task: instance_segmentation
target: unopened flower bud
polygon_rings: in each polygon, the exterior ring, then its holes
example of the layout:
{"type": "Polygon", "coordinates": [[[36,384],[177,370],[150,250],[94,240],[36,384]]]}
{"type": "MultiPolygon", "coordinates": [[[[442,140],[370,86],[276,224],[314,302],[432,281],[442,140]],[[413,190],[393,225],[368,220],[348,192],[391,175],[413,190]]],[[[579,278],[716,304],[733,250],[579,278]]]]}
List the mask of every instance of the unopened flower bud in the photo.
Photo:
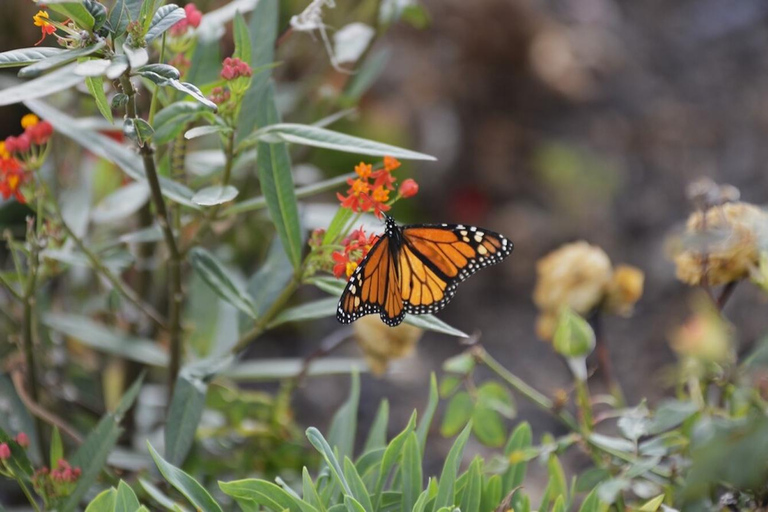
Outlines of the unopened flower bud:
{"type": "Polygon", "coordinates": [[[399,188],[399,194],[404,198],[409,198],[414,196],[418,193],[419,189],[418,183],[414,180],[409,178],[402,182],[399,188]]]}
{"type": "Polygon", "coordinates": [[[20,432],[16,437],[15,440],[22,448],[26,448],[29,447],[30,442],[28,437],[24,432],[20,432]]]}
{"type": "Polygon", "coordinates": [[[0,460],[6,460],[10,458],[11,456],[11,452],[10,448],[7,443],[3,443],[1,444],[0,445],[0,460]]]}

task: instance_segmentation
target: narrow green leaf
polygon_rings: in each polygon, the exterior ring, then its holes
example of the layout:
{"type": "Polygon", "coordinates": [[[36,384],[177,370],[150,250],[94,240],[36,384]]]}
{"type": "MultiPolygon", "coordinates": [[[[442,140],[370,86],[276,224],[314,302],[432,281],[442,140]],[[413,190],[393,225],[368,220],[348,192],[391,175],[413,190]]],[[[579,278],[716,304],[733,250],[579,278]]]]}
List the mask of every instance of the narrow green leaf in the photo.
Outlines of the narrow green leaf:
{"type": "Polygon", "coordinates": [[[88,77],[100,77],[106,74],[106,72],[112,65],[112,61],[107,59],[81,59],[78,63],[74,70],[75,74],[86,77],[86,82],[88,77]]]}
{"type": "Polygon", "coordinates": [[[85,508],[85,512],[114,512],[115,509],[117,490],[113,487],[100,492],[85,508]]]}
{"type": "Polygon", "coordinates": [[[496,474],[490,476],[487,480],[482,494],[480,510],[492,511],[497,509],[502,500],[502,484],[501,475],[496,474]]]}
{"type": "Polygon", "coordinates": [[[565,512],[566,507],[565,502],[563,495],[559,495],[556,499],[554,504],[552,508],[552,512],[565,512]]]}
{"type": "Polygon", "coordinates": [[[129,22],[130,14],[125,0],[116,0],[109,13],[108,18],[108,23],[113,35],[113,39],[116,39],[124,34],[127,26],[129,22]]]}
{"type": "Polygon", "coordinates": [[[363,454],[373,450],[386,447],[386,436],[389,417],[389,403],[387,399],[383,399],[380,404],[371,426],[363,449],[363,454]]]}
{"type": "Polygon", "coordinates": [[[349,396],[345,403],[339,408],[332,419],[328,437],[329,443],[337,452],[339,457],[351,457],[354,446],[355,437],[357,430],[357,419],[360,396],[360,380],[358,372],[353,372],[351,376],[351,383],[349,396]]]}
{"type": "Polygon", "coordinates": [[[200,483],[199,483],[187,473],[164,460],[156,451],[148,441],[147,445],[151,455],[161,473],[168,482],[182,494],[186,497],[189,502],[203,512],[223,512],[221,508],[200,483]]]}
{"type": "MultiPolygon", "coordinates": [[[[665,496],[664,494],[660,494],[644,503],[638,510],[638,512],[656,512],[660,508],[663,503],[665,496]]],[[[594,510],[597,510],[597,507],[594,507],[594,510]]],[[[595,492],[594,492],[589,494],[591,495],[595,492]]],[[[595,495],[595,501],[597,498],[595,495]]],[[[582,511],[584,508],[582,505],[582,511]]]]}
{"type": "Polygon", "coordinates": [[[252,298],[238,285],[233,277],[220,261],[211,253],[200,247],[195,247],[189,251],[189,258],[192,266],[195,270],[203,279],[220,297],[251,317],[256,318],[252,298]]]}
{"type": "MultiPolygon", "coordinates": [[[[24,100],[25,105],[41,118],[48,120],[54,127],[57,133],[61,134],[73,140],[91,152],[117,165],[133,179],[139,181],[147,181],[140,157],[134,152],[107,136],[100,134],[81,125],[80,121],[71,117],[41,101],[33,100],[24,100]]],[[[193,192],[183,185],[161,176],[160,180],[161,190],[164,196],[178,203],[196,209],[200,209],[197,205],[191,202],[193,192]]],[[[40,80],[51,76],[59,72],[55,71],[35,80],[40,80]]]]}
{"type": "Polygon", "coordinates": [[[463,491],[460,502],[460,510],[479,510],[481,502],[482,488],[482,458],[476,457],[471,464],[467,474],[467,484],[463,491]]]}
{"type": "Polygon", "coordinates": [[[532,433],[530,425],[526,422],[521,422],[515,429],[510,437],[504,450],[504,455],[508,458],[509,465],[502,477],[502,494],[505,495],[521,485],[524,481],[527,469],[527,462],[520,455],[526,449],[531,447],[532,441],[532,433]]]}
{"type": "Polygon", "coordinates": [[[302,499],[310,505],[317,509],[320,512],[325,512],[326,508],[318,495],[316,487],[306,467],[302,468],[302,499]]]}
{"type": "Polygon", "coordinates": [[[426,446],[426,439],[435,413],[439,402],[439,396],[436,376],[433,371],[430,376],[430,384],[428,402],[417,429],[417,434],[421,452],[423,457],[426,446]]]}
{"type": "MultiPolygon", "coordinates": [[[[353,173],[349,173],[314,184],[299,187],[295,189],[295,195],[297,199],[301,199],[332,190],[336,189],[341,185],[345,184],[347,179],[355,175],[353,173]]],[[[266,200],[262,195],[239,203],[230,207],[223,212],[224,215],[233,215],[250,211],[255,211],[265,208],[267,204],[266,200]]]]}
{"type": "Polygon", "coordinates": [[[233,185],[216,185],[214,186],[206,187],[196,192],[192,199],[192,201],[201,206],[213,206],[222,204],[234,200],[240,192],[233,185]]]}
{"type": "Polygon", "coordinates": [[[242,506],[243,502],[252,502],[275,512],[314,512],[314,507],[304,503],[299,499],[279,486],[267,481],[255,479],[246,479],[230,482],[219,482],[220,489],[226,494],[233,497],[242,506]]]}
{"type": "Polygon", "coordinates": [[[150,191],[147,182],[133,182],[119,188],[114,192],[107,196],[98,203],[91,213],[91,219],[98,224],[118,221],[122,221],[133,215],[143,206],[148,202],[150,195],[150,191]]]}
{"type": "Polygon", "coordinates": [[[368,511],[373,510],[369,494],[363,481],[349,457],[344,457],[344,466],[343,468],[345,477],[350,486],[352,492],[352,496],[362,505],[364,511],[368,511]]]}
{"type": "Polygon", "coordinates": [[[255,274],[248,280],[247,290],[253,298],[254,308],[257,318],[263,316],[287,286],[294,274],[293,268],[286,256],[279,237],[274,237],[266,258],[255,274]]]}
{"type": "Polygon", "coordinates": [[[0,106],[10,105],[16,103],[27,101],[46,96],[71,88],[84,80],[84,78],[74,73],[75,64],[71,64],[34,79],[23,83],[0,90],[0,106]]]}
{"type": "Polygon", "coordinates": [[[143,30],[142,34],[146,34],[152,21],[156,6],[158,0],[143,0],[139,13],[137,21],[141,22],[143,30]]]}
{"type": "Polygon", "coordinates": [[[94,28],[95,20],[92,14],[86,9],[82,1],[64,2],[48,2],[47,4],[51,10],[58,13],[75,22],[80,28],[90,31],[94,28]]]}
{"type": "Polygon", "coordinates": [[[445,437],[451,437],[455,435],[466,426],[472,415],[474,408],[474,403],[468,392],[459,392],[451,398],[446,408],[440,430],[441,435],[445,437]]]}
{"type": "Polygon", "coordinates": [[[418,437],[415,432],[411,432],[408,437],[403,448],[401,469],[402,479],[402,501],[401,512],[411,512],[413,509],[422,491],[422,480],[421,449],[418,437]]]}
{"type": "Polygon", "coordinates": [[[5,68],[26,66],[68,51],[60,48],[46,47],[32,47],[30,48],[23,48],[0,52],[0,68],[5,68]]]}
{"type": "Polygon", "coordinates": [[[457,438],[447,456],[443,468],[439,481],[437,494],[435,498],[434,510],[438,510],[443,507],[451,507],[455,505],[454,487],[462,455],[471,430],[471,422],[464,429],[457,438]]]}
{"type": "MultiPolygon", "coordinates": [[[[225,371],[224,375],[228,378],[241,382],[273,381],[296,377],[304,368],[304,360],[296,358],[292,359],[278,358],[274,359],[268,359],[250,360],[242,362],[225,371]]],[[[364,367],[364,360],[355,358],[324,358],[310,364],[307,372],[307,376],[340,375],[347,375],[364,367]]]]}
{"type": "Polygon", "coordinates": [[[184,508],[163,493],[160,489],[150,482],[139,477],[138,481],[142,488],[147,494],[164,508],[173,512],[185,512],[184,508]]]}
{"type": "Polygon", "coordinates": [[[568,487],[563,468],[557,456],[553,454],[549,458],[548,464],[547,466],[549,478],[548,488],[551,492],[552,497],[564,496],[567,500],[568,496],[568,487]]]}
{"type": "MultiPolygon", "coordinates": [[[[579,512],[603,512],[607,510],[608,506],[600,502],[600,500],[596,489],[593,489],[587,496],[582,503],[581,507],[579,508],[579,512]]],[[[642,508],[639,510],[643,510],[642,508]]]]}
{"type": "Polygon", "coordinates": [[[86,85],[95,102],[98,109],[105,119],[111,123],[114,123],[112,112],[103,87],[103,79],[100,75],[93,77],[88,77],[85,79],[86,85]]]}
{"type": "Polygon", "coordinates": [[[135,493],[131,487],[122,480],[120,480],[118,486],[115,498],[115,505],[114,512],[136,512],[141,505],[135,493]]]}
{"type": "Polygon", "coordinates": [[[381,466],[374,491],[374,509],[378,511],[381,502],[383,487],[387,480],[392,469],[401,457],[401,452],[410,433],[414,431],[416,423],[416,412],[414,411],[405,429],[390,442],[385,451],[382,459],[381,466]]]}
{"type": "Polygon", "coordinates": [[[248,27],[241,12],[237,12],[234,18],[233,25],[233,34],[235,49],[233,57],[238,58],[246,63],[250,63],[252,59],[252,51],[251,38],[248,27]]]}
{"type": "Polygon", "coordinates": [[[429,314],[423,315],[406,315],[404,322],[423,329],[458,337],[469,338],[469,335],[447,324],[433,315],[429,314]]]}
{"type": "Polygon", "coordinates": [[[154,366],[166,366],[168,362],[168,354],[158,345],[152,341],[132,336],[112,330],[85,317],[77,315],[68,314],[46,313],[43,318],[43,323],[51,329],[75,338],[89,347],[134,361],[154,366]]]}
{"type": "Polygon", "coordinates": [[[196,101],[202,104],[212,111],[216,112],[218,109],[217,105],[206,97],[194,84],[173,79],[170,79],[157,85],[165,86],[169,86],[183,93],[188,95],[196,101]]]}
{"type": "Polygon", "coordinates": [[[434,157],[394,146],[344,134],[316,126],[287,123],[272,122],[275,124],[268,125],[254,133],[253,137],[263,142],[272,143],[286,142],[341,151],[345,152],[375,156],[391,156],[402,159],[421,160],[436,160],[434,157]]]}
{"type": "Polygon", "coordinates": [[[22,78],[34,78],[39,76],[44,72],[58,67],[74,61],[78,59],[92,54],[104,48],[106,44],[103,40],[90,46],[81,49],[69,50],[55,54],[26,67],[19,71],[18,76],[22,78]]]}
{"type": "Polygon", "coordinates": [[[188,140],[198,138],[203,136],[217,134],[232,131],[227,128],[222,126],[214,125],[205,125],[192,128],[188,130],[184,133],[184,138],[188,140]]]}
{"type": "Polygon", "coordinates": [[[367,512],[363,505],[359,503],[356,499],[351,496],[344,496],[344,504],[346,508],[347,512],[367,512]]]}
{"type": "Polygon", "coordinates": [[[348,483],[345,478],[341,467],[333,451],[328,443],[319,431],[313,427],[309,427],[306,432],[307,437],[311,444],[320,452],[329,468],[337,484],[343,489],[345,493],[351,495],[352,493],[348,483]]]}
{"type": "MultiPolygon", "coordinates": [[[[275,43],[278,34],[279,0],[260,0],[256,5],[250,17],[249,30],[251,49],[251,68],[256,69],[274,62],[275,58],[275,43]]],[[[237,144],[241,143],[258,126],[265,126],[271,122],[259,113],[264,101],[271,86],[270,82],[272,73],[268,70],[253,76],[250,87],[244,98],[238,121],[237,144]]]]}
{"type": "Polygon", "coordinates": [[[354,214],[351,209],[339,207],[337,211],[330,223],[323,239],[323,245],[333,244],[344,235],[343,231],[352,218],[354,214]]]}
{"type": "Polygon", "coordinates": [[[167,422],[165,430],[165,455],[168,462],[176,466],[182,465],[194,441],[196,431],[203,413],[208,386],[206,382],[195,375],[182,371],[177,378],[167,417],[167,422]]]}
{"type": "Polygon", "coordinates": [[[356,104],[360,99],[370,88],[384,71],[392,52],[387,48],[374,52],[366,59],[357,71],[352,77],[339,102],[344,106],[348,106],[356,104]]]}
{"type": "Polygon", "coordinates": [[[155,144],[160,145],[164,144],[172,140],[182,132],[185,131],[187,125],[209,113],[205,106],[199,103],[187,101],[180,101],[171,104],[161,110],[155,115],[154,122],[154,127],[155,131],[154,140],[155,144]]]}
{"type": "Polygon", "coordinates": [[[186,18],[186,13],[183,9],[173,4],[168,4],[162,6],[155,12],[144,40],[149,43],[162,35],[166,31],[179,21],[186,18]]]}
{"type": "Polygon", "coordinates": [[[309,320],[335,316],[338,302],[337,298],[327,298],[310,302],[297,306],[285,309],[272,320],[268,326],[269,328],[273,328],[284,323],[309,320]]]}
{"type": "MultiPolygon", "coordinates": [[[[294,189],[290,158],[287,148],[284,144],[271,144],[259,143],[257,151],[257,160],[258,176],[270,215],[283,244],[286,254],[296,269],[300,265],[302,254],[302,241],[297,202],[294,189]]],[[[256,117],[264,123],[279,122],[279,115],[274,101],[273,90],[270,85],[265,91],[256,117]]]]}
{"type": "Polygon", "coordinates": [[[62,439],[58,427],[54,426],[51,438],[50,457],[50,468],[55,468],[57,464],[57,461],[64,459],[64,451],[62,439]]]}

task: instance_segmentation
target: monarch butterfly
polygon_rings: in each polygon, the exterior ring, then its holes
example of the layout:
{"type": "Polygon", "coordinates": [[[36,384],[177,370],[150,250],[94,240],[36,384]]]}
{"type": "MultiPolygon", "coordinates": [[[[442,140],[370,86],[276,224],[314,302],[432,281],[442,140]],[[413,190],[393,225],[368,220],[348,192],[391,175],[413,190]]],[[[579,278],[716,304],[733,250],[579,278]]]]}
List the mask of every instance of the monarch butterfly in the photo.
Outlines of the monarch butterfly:
{"type": "Polygon", "coordinates": [[[514,244],[502,235],[472,226],[442,224],[436,225],[414,225],[398,226],[392,217],[387,216],[385,231],[350,277],[340,298],[337,310],[337,321],[348,324],[367,314],[379,313],[383,322],[390,326],[395,326],[401,323],[406,313],[415,314],[434,313],[444,308],[455,294],[458,284],[482,268],[500,262],[512,252],[514,244]]]}

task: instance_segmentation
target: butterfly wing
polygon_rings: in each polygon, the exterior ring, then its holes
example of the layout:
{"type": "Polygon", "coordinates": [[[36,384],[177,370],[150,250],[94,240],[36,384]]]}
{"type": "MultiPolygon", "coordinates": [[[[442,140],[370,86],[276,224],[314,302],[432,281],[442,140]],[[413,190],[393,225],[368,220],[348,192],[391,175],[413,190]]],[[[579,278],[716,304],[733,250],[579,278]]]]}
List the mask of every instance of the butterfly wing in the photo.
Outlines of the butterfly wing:
{"type": "Polygon", "coordinates": [[[415,314],[433,313],[444,308],[453,297],[459,284],[480,269],[499,262],[508,256],[513,250],[513,243],[498,233],[471,226],[441,224],[443,225],[420,225],[406,226],[402,229],[403,243],[398,255],[400,286],[405,312],[415,314]]]}
{"type": "Polygon", "coordinates": [[[390,326],[395,326],[402,322],[405,312],[400,289],[396,264],[391,252],[389,236],[382,236],[371,249],[369,253],[357,268],[349,280],[344,291],[341,296],[337,310],[337,320],[344,324],[348,324],[367,314],[379,313],[383,321],[390,326]]]}

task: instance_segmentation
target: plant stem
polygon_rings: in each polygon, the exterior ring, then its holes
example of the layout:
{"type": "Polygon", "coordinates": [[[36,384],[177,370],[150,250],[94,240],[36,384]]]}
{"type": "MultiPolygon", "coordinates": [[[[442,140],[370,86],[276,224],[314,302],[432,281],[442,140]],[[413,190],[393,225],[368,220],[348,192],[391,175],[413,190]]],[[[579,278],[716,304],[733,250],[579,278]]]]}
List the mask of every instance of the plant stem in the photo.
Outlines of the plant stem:
{"type": "Polygon", "coordinates": [[[243,334],[232,349],[233,354],[241,351],[265,330],[270,322],[283,307],[297,289],[301,283],[300,275],[302,270],[300,268],[269,309],[259,318],[255,321],[254,325],[250,330],[243,334]]]}
{"type": "Polygon", "coordinates": [[[733,281],[726,284],[723,288],[721,292],[716,301],[717,310],[722,311],[735,290],[736,286],[738,285],[739,281],[733,281]]]}
{"type": "MultiPolygon", "coordinates": [[[[150,142],[138,143],[157,218],[162,231],[169,251],[168,272],[169,305],[168,309],[170,346],[169,379],[168,385],[169,391],[169,403],[181,363],[182,350],[181,329],[181,308],[184,298],[181,283],[181,268],[182,256],[179,250],[171,225],[170,220],[160,185],[154,158],[154,150],[150,142]]],[[[119,78],[123,91],[128,97],[126,108],[126,115],[130,118],[138,119],[135,97],[136,92],[131,82],[128,71],[119,78]]]]}
{"type": "MultiPolygon", "coordinates": [[[[35,300],[35,295],[37,287],[37,277],[39,265],[39,248],[37,236],[30,231],[28,238],[30,245],[28,264],[28,275],[23,300],[22,343],[25,356],[26,372],[27,381],[26,386],[32,402],[38,405],[39,401],[33,332],[33,320],[35,300]]],[[[36,424],[38,443],[42,453],[44,449],[42,430],[42,423],[37,419],[36,424]]]]}
{"type": "Polygon", "coordinates": [[[588,321],[592,328],[595,335],[596,346],[595,351],[598,362],[600,372],[603,378],[604,383],[607,388],[616,401],[616,408],[624,407],[625,403],[624,395],[620,384],[615,377],[608,347],[603,332],[603,324],[600,309],[598,309],[590,317],[588,321]]]}
{"type": "Polygon", "coordinates": [[[576,389],[577,404],[579,411],[579,418],[582,426],[582,430],[588,433],[592,431],[593,423],[593,416],[590,396],[586,381],[581,379],[576,379],[575,385],[576,389]]]}
{"type": "Polygon", "coordinates": [[[121,294],[161,328],[166,329],[166,324],[161,315],[151,306],[143,301],[141,297],[132,289],[125,284],[120,278],[107,268],[91,250],[87,248],[83,241],[77,236],[69,226],[64,219],[58,204],[55,199],[51,195],[50,191],[45,184],[41,184],[45,192],[51,200],[54,211],[63,229],[81,252],[85,255],[96,272],[97,272],[107,279],[121,294]]]}

